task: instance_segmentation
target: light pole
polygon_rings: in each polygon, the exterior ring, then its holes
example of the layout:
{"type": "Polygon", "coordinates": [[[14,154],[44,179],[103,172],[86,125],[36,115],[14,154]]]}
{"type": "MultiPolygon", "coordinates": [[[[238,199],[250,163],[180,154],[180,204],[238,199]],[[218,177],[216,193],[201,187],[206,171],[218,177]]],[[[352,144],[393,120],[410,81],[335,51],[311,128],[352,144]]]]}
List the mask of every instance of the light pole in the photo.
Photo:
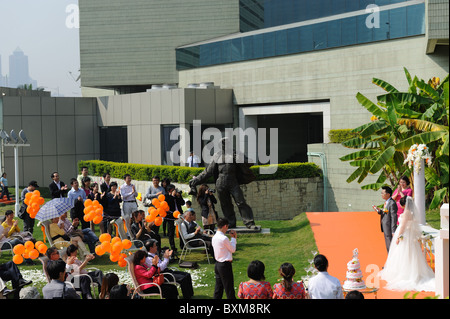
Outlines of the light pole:
{"type": "Polygon", "coordinates": [[[15,215],[17,218],[20,207],[19,200],[20,196],[19,191],[19,172],[18,153],[19,147],[28,147],[31,145],[27,143],[27,139],[23,130],[20,131],[18,136],[12,129],[9,136],[4,130],[0,130],[0,135],[2,142],[4,146],[14,147],[15,176],[15,215]],[[20,139],[20,144],[19,142],[20,139]]]}

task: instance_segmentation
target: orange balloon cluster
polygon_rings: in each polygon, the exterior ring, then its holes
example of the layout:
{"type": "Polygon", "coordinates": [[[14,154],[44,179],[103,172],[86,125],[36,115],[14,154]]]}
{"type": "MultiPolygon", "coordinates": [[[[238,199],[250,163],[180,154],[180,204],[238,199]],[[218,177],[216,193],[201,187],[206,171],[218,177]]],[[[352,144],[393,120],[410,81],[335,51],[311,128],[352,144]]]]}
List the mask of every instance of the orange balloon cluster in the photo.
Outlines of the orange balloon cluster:
{"type": "Polygon", "coordinates": [[[40,206],[44,204],[45,202],[44,198],[40,196],[40,194],[39,190],[33,190],[35,191],[26,193],[24,202],[28,207],[27,206],[27,211],[29,214],[31,218],[35,218],[40,208],[40,206]]]}
{"type": "MultiPolygon", "coordinates": [[[[154,198],[152,201],[153,206],[149,207],[148,211],[148,215],[145,217],[145,221],[151,223],[149,222],[154,222],[156,226],[160,226],[163,222],[163,218],[167,216],[167,213],[170,209],[168,204],[165,200],[165,196],[163,195],[159,195],[158,198],[154,198]]],[[[173,214],[175,218],[179,218],[178,217],[180,213],[177,211],[173,214]]]]}
{"type": "Polygon", "coordinates": [[[33,241],[28,241],[24,243],[26,244],[19,244],[15,246],[14,245],[13,251],[14,255],[13,258],[13,262],[16,264],[20,264],[22,263],[24,259],[36,259],[38,258],[40,253],[45,254],[48,248],[47,247],[42,241],[38,241],[35,243],[31,242],[33,241]]]}
{"type": "Polygon", "coordinates": [[[106,253],[110,253],[110,260],[113,262],[117,262],[120,267],[125,267],[127,263],[126,263],[125,259],[127,256],[127,254],[121,251],[125,250],[130,249],[132,245],[131,241],[127,239],[121,240],[120,237],[116,237],[112,238],[110,234],[106,233],[100,234],[99,240],[101,244],[96,246],[95,250],[96,254],[100,256],[106,253]]]}
{"type": "Polygon", "coordinates": [[[103,219],[103,206],[96,200],[92,201],[91,199],[86,199],[84,203],[85,208],[84,209],[84,217],[83,217],[86,222],[90,222],[91,221],[95,224],[99,224],[103,219]]]}

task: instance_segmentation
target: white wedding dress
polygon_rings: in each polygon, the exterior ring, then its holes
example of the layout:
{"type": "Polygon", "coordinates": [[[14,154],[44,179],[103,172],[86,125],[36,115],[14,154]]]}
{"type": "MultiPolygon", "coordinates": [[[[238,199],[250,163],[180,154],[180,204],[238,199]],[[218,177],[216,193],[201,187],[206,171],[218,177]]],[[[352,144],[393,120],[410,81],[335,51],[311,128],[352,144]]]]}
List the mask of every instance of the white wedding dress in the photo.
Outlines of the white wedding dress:
{"type": "Polygon", "coordinates": [[[419,225],[414,215],[417,211],[412,198],[408,196],[406,200],[405,211],[400,215],[399,226],[393,236],[387,259],[383,269],[379,274],[381,278],[387,282],[386,288],[391,290],[414,291],[435,291],[435,274],[428,264],[422,251],[421,246],[418,240],[421,234],[419,225]],[[397,244],[397,240],[400,235],[403,235],[403,239],[397,244]]]}

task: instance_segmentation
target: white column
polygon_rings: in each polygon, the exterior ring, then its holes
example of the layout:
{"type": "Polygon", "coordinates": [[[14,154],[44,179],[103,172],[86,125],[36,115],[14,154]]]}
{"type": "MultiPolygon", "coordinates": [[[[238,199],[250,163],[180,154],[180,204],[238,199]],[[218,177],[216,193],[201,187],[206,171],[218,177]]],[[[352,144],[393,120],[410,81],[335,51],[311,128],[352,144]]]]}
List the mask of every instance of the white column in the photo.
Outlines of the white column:
{"type": "Polygon", "coordinates": [[[418,173],[414,168],[414,200],[416,208],[418,209],[419,215],[417,219],[419,223],[419,224],[424,225],[426,224],[425,213],[425,186],[424,165],[424,160],[421,160],[421,167],[418,173]]]}
{"type": "Polygon", "coordinates": [[[18,213],[20,208],[19,202],[20,198],[19,187],[19,171],[18,152],[19,148],[16,146],[14,146],[14,152],[15,172],[15,216],[18,217],[18,213]]]}
{"type": "Polygon", "coordinates": [[[449,204],[442,204],[440,215],[441,213],[441,227],[439,236],[435,240],[435,275],[436,289],[435,293],[441,300],[449,296],[449,228],[449,204]]]}

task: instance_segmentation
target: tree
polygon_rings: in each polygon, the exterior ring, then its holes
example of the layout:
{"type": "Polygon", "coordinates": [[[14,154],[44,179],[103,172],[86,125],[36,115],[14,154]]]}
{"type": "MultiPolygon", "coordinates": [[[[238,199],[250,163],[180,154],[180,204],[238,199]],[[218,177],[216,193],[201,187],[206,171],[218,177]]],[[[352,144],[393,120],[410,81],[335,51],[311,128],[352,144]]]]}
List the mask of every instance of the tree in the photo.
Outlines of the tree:
{"type": "Polygon", "coordinates": [[[357,180],[359,184],[370,174],[380,173],[379,177],[375,183],[362,186],[362,189],[370,189],[377,190],[387,182],[393,187],[396,187],[402,175],[409,175],[413,181],[412,173],[404,162],[408,150],[412,144],[427,144],[432,151],[432,155],[434,159],[432,166],[426,169],[427,187],[427,194],[430,199],[434,195],[430,208],[436,207],[443,201],[448,202],[448,154],[449,132],[448,128],[449,108],[449,99],[448,92],[449,78],[448,74],[441,84],[439,77],[426,82],[415,77],[412,79],[406,67],[404,71],[409,85],[408,92],[400,92],[392,85],[383,80],[374,78],[372,82],[376,85],[384,89],[387,93],[377,97],[377,103],[374,103],[359,92],[356,96],[357,100],[372,114],[371,122],[351,130],[359,136],[342,143],[346,147],[358,150],[341,158],[342,161],[349,161],[350,165],[357,168],[346,181],[350,182],[357,180]]]}

